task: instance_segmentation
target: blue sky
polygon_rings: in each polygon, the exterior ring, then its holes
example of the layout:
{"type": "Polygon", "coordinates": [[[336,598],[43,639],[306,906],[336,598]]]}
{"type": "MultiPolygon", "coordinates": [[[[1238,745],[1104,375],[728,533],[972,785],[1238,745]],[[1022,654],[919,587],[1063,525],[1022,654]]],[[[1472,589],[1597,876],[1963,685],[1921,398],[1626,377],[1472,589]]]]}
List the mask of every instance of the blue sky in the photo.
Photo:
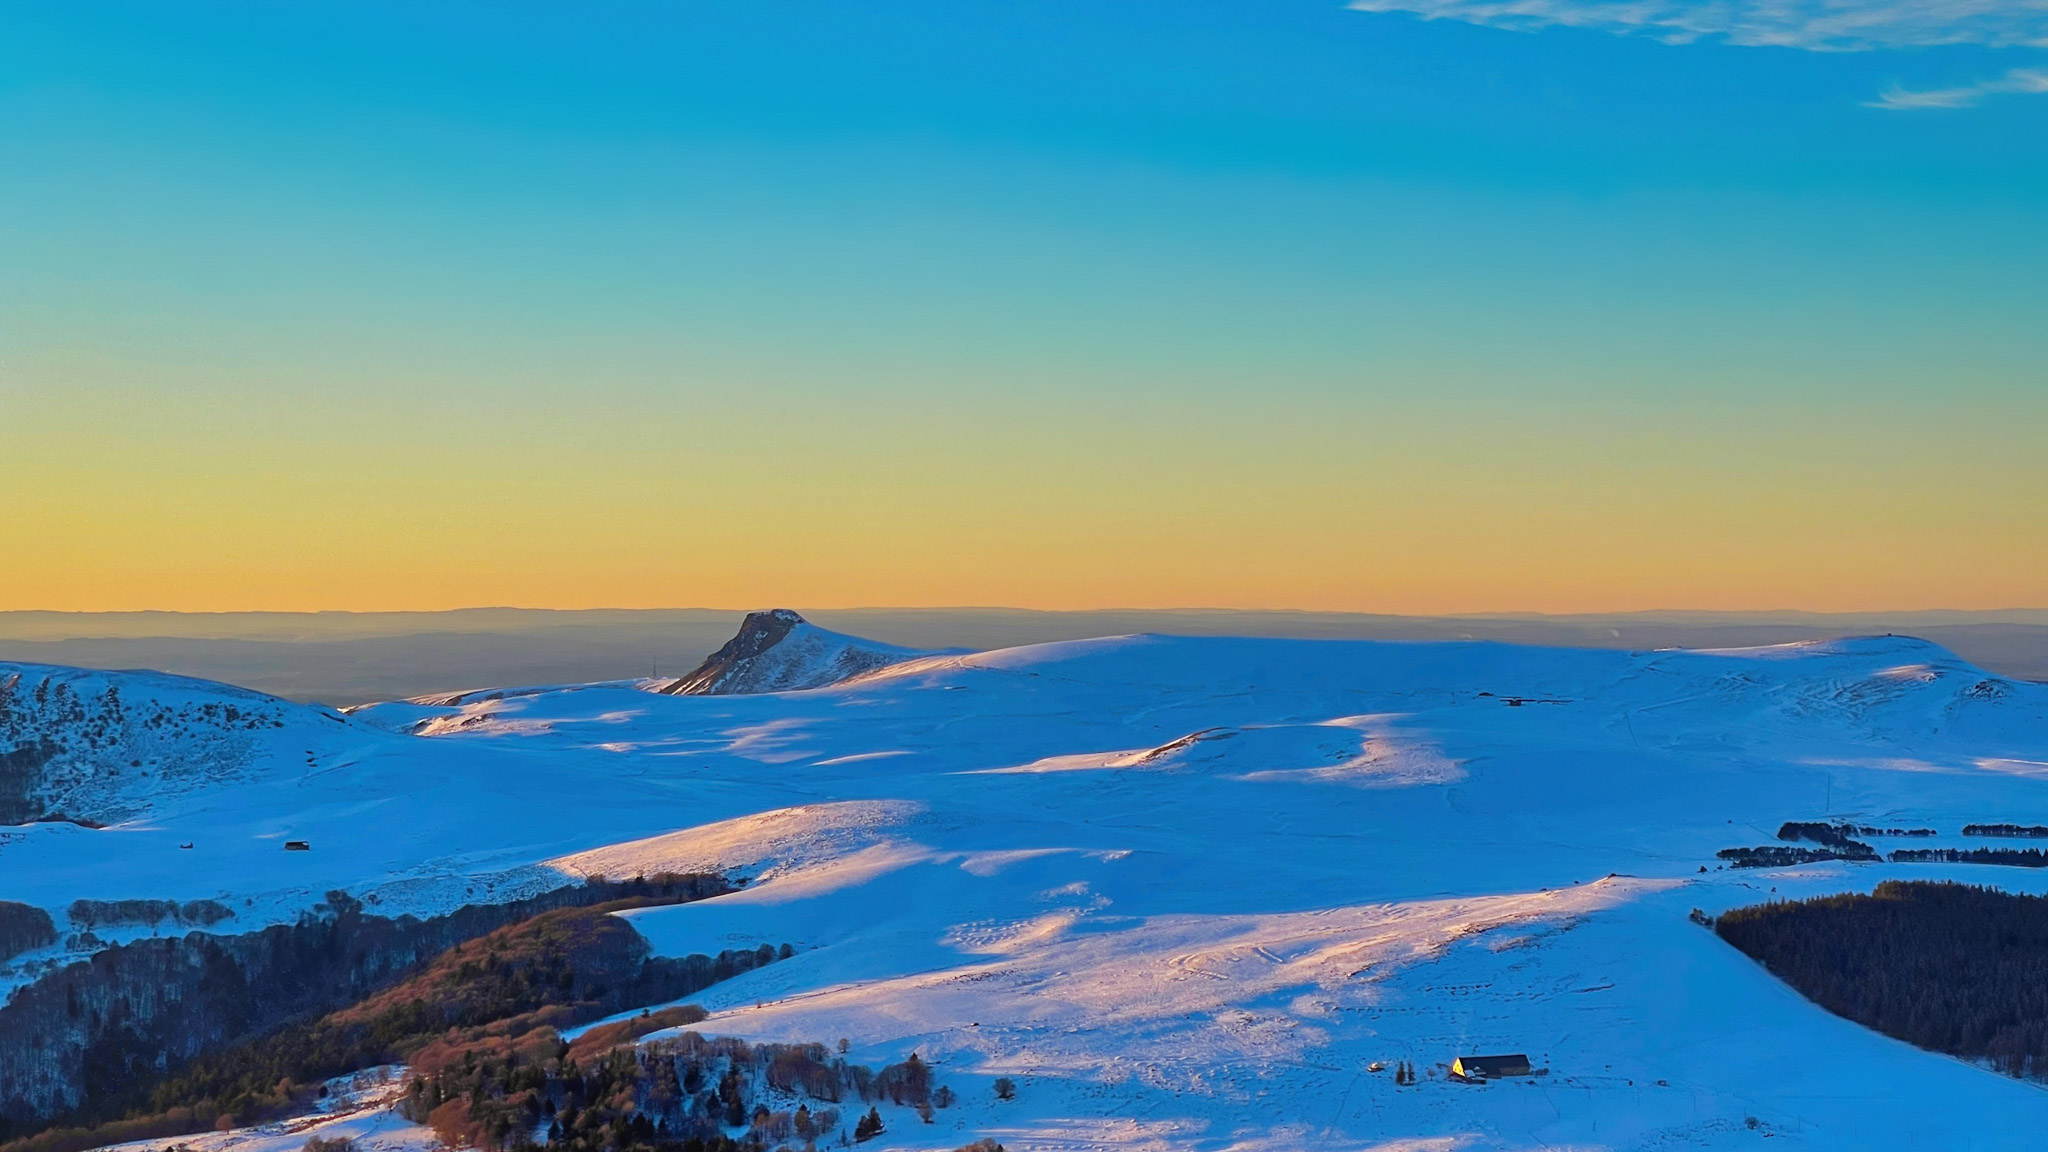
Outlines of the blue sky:
{"type": "Polygon", "coordinates": [[[10,5],[0,21],[0,469],[23,500],[0,523],[49,559],[3,606],[399,607],[481,602],[620,603],[646,596],[640,570],[709,555],[750,559],[660,601],[751,604],[759,587],[809,602],[1209,603],[1402,609],[2043,604],[2048,337],[2048,7],[1992,2],[1722,4],[1365,0],[1374,12],[1299,0],[1226,3],[10,5]],[[422,487],[450,494],[458,527],[423,528],[406,512],[422,487]],[[628,498],[597,514],[565,500],[567,477],[628,498]],[[757,532],[774,522],[814,525],[804,546],[757,532]],[[309,527],[292,510],[318,499],[345,508],[309,527]],[[1493,510],[1504,488],[1532,498],[1512,519],[1493,510]]]}

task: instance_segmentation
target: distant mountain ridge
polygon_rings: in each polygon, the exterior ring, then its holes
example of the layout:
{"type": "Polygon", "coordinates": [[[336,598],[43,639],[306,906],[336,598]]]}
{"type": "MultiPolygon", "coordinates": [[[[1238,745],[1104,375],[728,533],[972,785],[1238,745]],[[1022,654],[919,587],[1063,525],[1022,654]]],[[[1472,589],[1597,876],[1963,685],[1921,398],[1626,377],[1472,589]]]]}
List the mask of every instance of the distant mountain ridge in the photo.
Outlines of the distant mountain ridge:
{"type": "MultiPolygon", "coordinates": [[[[88,613],[0,612],[0,660],[94,668],[150,668],[248,686],[289,699],[342,706],[442,694],[464,685],[564,684],[676,675],[731,638],[742,612],[710,609],[566,610],[492,608],[410,613],[88,613]]],[[[1115,634],[1227,635],[1325,639],[1432,640],[1482,639],[1534,645],[1630,649],[1739,647],[1887,632],[1919,635],[2003,676],[2048,682],[2048,611],[2038,609],[1845,613],[1673,611],[1575,615],[1507,614],[1430,617],[1356,613],[1217,609],[1048,611],[1005,608],[866,608],[810,611],[808,623],[910,649],[983,650],[1115,634]]]]}

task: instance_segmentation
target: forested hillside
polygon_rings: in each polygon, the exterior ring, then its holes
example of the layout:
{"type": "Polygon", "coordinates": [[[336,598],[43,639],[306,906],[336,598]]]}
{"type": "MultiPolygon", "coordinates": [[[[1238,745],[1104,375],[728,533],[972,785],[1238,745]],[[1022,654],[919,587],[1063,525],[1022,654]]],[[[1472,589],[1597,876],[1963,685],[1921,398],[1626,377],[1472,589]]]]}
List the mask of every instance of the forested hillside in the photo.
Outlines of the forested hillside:
{"type": "Polygon", "coordinates": [[[1735,909],[1719,917],[1715,931],[1811,999],[1838,1014],[1918,1046],[1991,1063],[2011,1075],[2038,1078],[2048,1075],[2048,899],[1951,882],[1885,881],[1871,895],[1843,894],[1735,909]]]}

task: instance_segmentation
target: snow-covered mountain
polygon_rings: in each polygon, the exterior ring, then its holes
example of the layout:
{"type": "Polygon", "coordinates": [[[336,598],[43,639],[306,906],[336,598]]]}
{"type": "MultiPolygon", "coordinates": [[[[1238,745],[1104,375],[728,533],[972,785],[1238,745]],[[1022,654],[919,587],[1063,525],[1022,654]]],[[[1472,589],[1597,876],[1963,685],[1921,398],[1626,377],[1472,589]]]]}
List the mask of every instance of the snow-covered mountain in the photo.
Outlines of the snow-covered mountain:
{"type": "MultiPolygon", "coordinates": [[[[40,824],[0,833],[0,897],[63,912],[77,898],[214,899],[236,913],[214,933],[289,919],[335,888],[385,910],[426,912],[602,876],[714,870],[751,881],[742,892],[628,917],[664,955],[792,941],[798,955],[709,990],[702,1030],[772,1040],[850,1040],[851,1058],[879,1064],[916,1051],[963,1095],[934,1128],[897,1116],[875,1148],[952,1148],[985,1134],[1017,1148],[1381,1149],[1686,1148],[2024,1148],[2048,1120],[2048,1092],[1878,1035],[1811,1005],[1687,917],[1788,896],[1869,889],[1883,877],[1951,878],[2048,891],[2048,869],[1827,861],[1798,868],[1722,870],[1718,849],[1771,843],[1782,822],[1823,819],[1938,831],[1912,846],[1958,845],[1966,822],[2048,823],[2048,686],[1997,678],[1919,640],[1878,637],[1760,649],[1634,653],[1471,643],[1392,643],[1125,636],[960,655],[903,654],[805,691],[743,691],[810,681],[798,672],[816,659],[749,664],[804,635],[801,620],[772,620],[734,640],[715,694],[660,694],[646,681],[490,692],[364,709],[306,756],[196,781],[141,820],[102,829],[40,824]],[[1528,1053],[1548,1076],[1486,1085],[1393,1084],[1390,1068],[1494,1051],[1528,1053]],[[987,1090],[998,1075],[1018,1082],[1012,1101],[987,1090]]],[[[15,984],[66,953],[61,945],[16,961],[15,984]]]]}
{"type": "Polygon", "coordinates": [[[886,645],[836,633],[811,625],[792,609],[777,609],[748,613],[738,633],[690,673],[656,689],[670,695],[722,695],[817,689],[930,653],[886,645]]]}

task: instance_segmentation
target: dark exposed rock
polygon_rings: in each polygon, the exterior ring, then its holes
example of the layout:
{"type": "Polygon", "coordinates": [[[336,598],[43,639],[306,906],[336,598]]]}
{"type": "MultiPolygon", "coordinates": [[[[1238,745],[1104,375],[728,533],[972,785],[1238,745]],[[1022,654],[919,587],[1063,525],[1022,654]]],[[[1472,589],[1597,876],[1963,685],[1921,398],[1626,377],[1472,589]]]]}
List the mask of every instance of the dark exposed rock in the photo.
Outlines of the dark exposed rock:
{"type": "Polygon", "coordinates": [[[807,623],[799,613],[788,609],[748,612],[736,634],[692,671],[661,690],[664,695],[708,695],[723,694],[723,687],[745,663],[756,659],[784,640],[795,627],[807,623]]]}
{"type": "Polygon", "coordinates": [[[925,654],[846,636],[816,628],[790,609],[749,612],[736,635],[691,672],[657,690],[667,695],[719,695],[801,690],[823,687],[925,654]]]}

